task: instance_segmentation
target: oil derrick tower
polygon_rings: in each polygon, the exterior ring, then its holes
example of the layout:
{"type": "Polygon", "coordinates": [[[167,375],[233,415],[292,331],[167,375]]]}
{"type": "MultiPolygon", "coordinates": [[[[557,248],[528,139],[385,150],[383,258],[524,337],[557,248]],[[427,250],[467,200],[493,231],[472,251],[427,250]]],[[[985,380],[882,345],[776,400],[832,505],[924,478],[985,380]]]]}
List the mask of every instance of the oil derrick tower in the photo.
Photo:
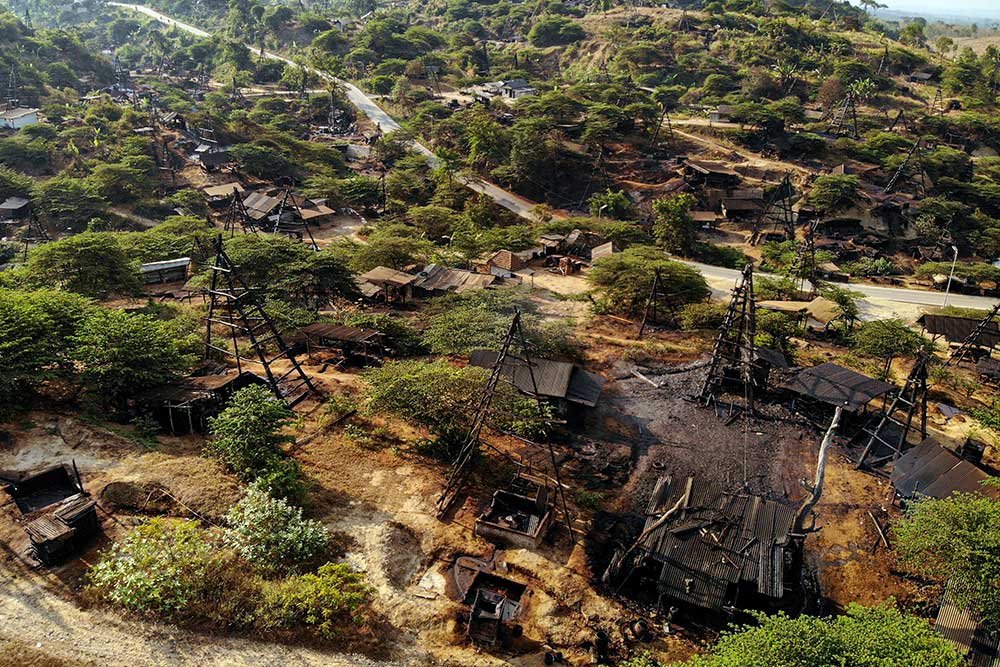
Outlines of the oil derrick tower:
{"type": "Polygon", "coordinates": [[[901,108],[894,119],[890,123],[886,129],[887,132],[891,132],[902,123],[902,127],[904,131],[909,132],[913,131],[905,114],[905,110],[901,108]]]}
{"type": "Polygon", "coordinates": [[[804,285],[807,281],[814,293],[816,289],[817,265],[816,261],[815,234],[819,221],[813,221],[806,229],[805,239],[796,248],[796,256],[791,268],[790,275],[800,280],[800,290],[804,292],[804,285]]]}
{"type": "MultiPolygon", "coordinates": [[[[516,310],[499,349],[489,377],[480,396],[469,429],[458,454],[452,464],[452,469],[445,487],[436,502],[437,516],[442,517],[451,507],[462,488],[479,453],[481,442],[481,433],[490,416],[492,403],[501,380],[512,381],[518,370],[526,368],[533,396],[537,402],[539,418],[544,419],[546,414],[538,389],[534,370],[536,363],[532,360],[522,326],[522,316],[520,310],[516,310]]],[[[575,541],[571,516],[565,496],[565,488],[561,481],[560,468],[552,443],[548,441],[547,448],[570,539],[575,541]]]]}
{"type": "Polygon", "coordinates": [[[857,103],[853,94],[847,94],[841,102],[835,107],[827,129],[828,133],[840,136],[847,134],[856,140],[859,136],[857,108],[857,103]]]}
{"type": "Polygon", "coordinates": [[[908,178],[911,174],[911,166],[916,163],[917,174],[920,176],[919,184],[923,187],[923,169],[919,160],[919,152],[922,148],[923,142],[923,138],[918,138],[910,148],[903,160],[886,186],[883,190],[883,194],[888,194],[894,191],[904,178],[908,178]]]}
{"type": "Polygon", "coordinates": [[[795,189],[790,175],[786,174],[781,183],[770,195],[762,211],[754,222],[750,240],[752,245],[757,245],[760,241],[767,225],[771,223],[774,233],[781,231],[787,239],[795,239],[795,225],[797,217],[793,209],[795,193],[795,189]]]}
{"type": "Polygon", "coordinates": [[[947,366],[953,364],[960,364],[975,350],[980,348],[983,335],[989,330],[991,334],[995,336],[995,328],[993,324],[1000,313],[1000,303],[997,303],[983,319],[979,322],[975,328],[965,339],[958,348],[954,350],[945,364],[947,366]]]}
{"type": "Polygon", "coordinates": [[[206,323],[205,354],[207,359],[213,351],[236,359],[237,369],[242,373],[244,361],[257,361],[263,368],[264,374],[271,390],[276,397],[293,407],[309,395],[319,393],[290,350],[273,321],[265,310],[256,291],[245,283],[237,266],[229,259],[222,242],[222,237],[218,236],[214,241],[214,260],[210,260],[211,282],[208,289],[209,305],[206,323]],[[232,341],[233,349],[229,350],[216,343],[212,331],[217,327],[225,329],[232,341]],[[275,367],[275,362],[287,361],[290,367],[285,371],[275,367]],[[278,350],[272,353],[271,345],[278,350]],[[242,351],[240,347],[242,341],[245,345],[242,351]]]}
{"type": "Polygon", "coordinates": [[[223,222],[223,230],[230,238],[238,232],[257,234],[257,227],[254,221],[250,216],[246,208],[238,190],[234,188],[223,222]]]}
{"type": "Polygon", "coordinates": [[[23,246],[23,255],[24,261],[27,261],[29,247],[41,245],[49,242],[52,240],[46,229],[38,217],[37,213],[33,204],[29,204],[26,218],[27,226],[22,238],[23,246]]]}
{"type": "Polygon", "coordinates": [[[930,106],[929,110],[931,115],[944,116],[947,110],[944,101],[942,89],[939,86],[936,90],[934,99],[930,106]]]}
{"type": "Polygon", "coordinates": [[[735,287],[714,347],[708,373],[698,398],[707,405],[717,400],[728,386],[742,385],[746,401],[747,413],[753,412],[753,391],[754,379],[756,322],[752,264],[748,264],[743,270],[741,278],[735,287]]]}
{"type": "Polygon", "coordinates": [[[892,459],[898,458],[907,446],[910,434],[916,431],[920,433],[923,438],[927,438],[927,387],[929,353],[922,351],[908,377],[904,386],[896,395],[887,410],[882,413],[874,429],[865,428],[862,432],[870,437],[857,464],[858,469],[866,465],[873,467],[892,459]],[[919,426],[913,423],[919,417],[919,426]],[[878,454],[876,458],[869,460],[871,456],[878,454]]]}
{"type": "Polygon", "coordinates": [[[5,105],[5,110],[11,110],[17,108],[20,102],[19,97],[19,84],[17,67],[14,62],[9,69],[5,105]]]}
{"type": "Polygon", "coordinates": [[[672,295],[666,293],[661,278],[661,273],[658,268],[654,274],[654,278],[644,306],[643,314],[637,336],[641,338],[648,325],[663,322],[675,329],[679,326],[679,316],[672,295]]]}
{"type": "Polygon", "coordinates": [[[279,233],[305,241],[308,236],[308,243],[314,250],[318,248],[308,223],[304,218],[291,189],[285,189],[272,226],[268,231],[272,233],[279,233]]]}

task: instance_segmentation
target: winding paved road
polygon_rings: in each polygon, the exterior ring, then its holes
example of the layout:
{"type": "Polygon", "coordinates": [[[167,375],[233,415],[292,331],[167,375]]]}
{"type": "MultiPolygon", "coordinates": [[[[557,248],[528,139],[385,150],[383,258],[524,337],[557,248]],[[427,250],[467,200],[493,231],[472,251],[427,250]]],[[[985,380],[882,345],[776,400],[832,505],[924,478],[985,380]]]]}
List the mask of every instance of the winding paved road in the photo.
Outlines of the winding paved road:
{"type": "MultiPolygon", "coordinates": [[[[943,293],[851,283],[849,288],[864,295],[866,299],[913,306],[941,306],[944,298],[943,293]]],[[[379,127],[384,134],[401,129],[400,124],[355,85],[314,68],[305,68],[323,80],[337,83],[343,87],[349,101],[379,127]]],[[[471,189],[489,197],[499,205],[525,219],[535,221],[531,211],[537,203],[508,191],[492,183],[476,177],[462,176],[457,179],[471,189]]],[[[111,2],[107,4],[146,14],[158,21],[201,37],[211,37],[210,33],[170,17],[143,5],[111,2]]],[[[708,280],[718,283],[725,281],[735,283],[740,275],[740,271],[683,260],[678,260],[699,270],[708,280]]],[[[991,309],[997,300],[987,297],[952,294],[949,299],[950,305],[966,308],[991,309]]],[[[417,151],[424,155],[431,166],[436,168],[440,163],[437,157],[427,147],[415,142],[414,146],[417,151]]],[[[275,53],[264,51],[265,57],[292,65],[299,65],[292,60],[275,53]]]]}

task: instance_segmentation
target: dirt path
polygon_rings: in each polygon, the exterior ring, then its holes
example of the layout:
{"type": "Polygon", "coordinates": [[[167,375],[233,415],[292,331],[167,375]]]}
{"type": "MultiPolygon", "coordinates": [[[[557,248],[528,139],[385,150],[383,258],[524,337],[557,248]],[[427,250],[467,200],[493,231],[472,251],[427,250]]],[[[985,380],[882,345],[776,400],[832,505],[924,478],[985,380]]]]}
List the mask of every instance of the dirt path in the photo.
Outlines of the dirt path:
{"type": "MultiPolygon", "coordinates": [[[[724,144],[719,141],[681,130],[676,127],[681,123],[673,123],[673,132],[677,135],[719,151],[733,155],[755,167],[766,169],[771,169],[785,172],[792,171],[802,176],[811,176],[813,172],[795,163],[767,158],[760,154],[748,151],[744,149],[738,150],[731,145],[724,144]]],[[[684,125],[690,125],[686,121],[684,125]]],[[[691,123],[692,126],[699,125],[691,123]]]]}
{"type": "Polygon", "coordinates": [[[182,667],[272,667],[276,665],[303,667],[344,667],[405,664],[372,661],[360,655],[347,655],[304,648],[265,643],[250,639],[213,637],[180,630],[173,627],[128,621],[107,613],[82,610],[49,590],[62,584],[49,576],[27,578],[8,562],[0,565],[0,639],[36,647],[48,656],[81,662],[90,661],[103,667],[177,666],[182,667]]]}

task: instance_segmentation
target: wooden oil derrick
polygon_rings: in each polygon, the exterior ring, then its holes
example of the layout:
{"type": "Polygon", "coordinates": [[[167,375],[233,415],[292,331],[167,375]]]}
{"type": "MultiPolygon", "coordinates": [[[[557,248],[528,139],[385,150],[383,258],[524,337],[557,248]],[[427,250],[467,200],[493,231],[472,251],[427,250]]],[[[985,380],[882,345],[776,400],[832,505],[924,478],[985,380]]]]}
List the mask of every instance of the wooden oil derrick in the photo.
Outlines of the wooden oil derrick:
{"type": "Polygon", "coordinates": [[[24,261],[27,261],[28,252],[30,246],[38,246],[49,242],[52,240],[46,229],[38,217],[37,213],[33,204],[29,204],[27,219],[27,228],[22,238],[23,246],[23,255],[24,261]]]}
{"type": "MultiPolygon", "coordinates": [[[[466,437],[458,454],[452,464],[452,469],[445,487],[436,502],[437,516],[442,517],[451,507],[462,488],[480,449],[481,433],[489,418],[491,405],[496,393],[497,387],[503,376],[505,367],[512,363],[527,367],[533,394],[537,404],[540,416],[545,417],[544,407],[539,393],[529,349],[522,327],[522,313],[516,309],[480,398],[466,437]],[[514,347],[519,348],[520,356],[514,353],[514,347]]],[[[567,529],[571,540],[575,541],[572,519],[565,496],[565,487],[561,481],[560,467],[551,442],[547,442],[547,447],[567,529]]]]}
{"type": "Polygon", "coordinates": [[[917,167],[922,179],[922,168],[919,163],[919,157],[918,152],[921,148],[923,142],[922,138],[918,138],[910,148],[903,160],[886,186],[883,190],[883,194],[889,194],[898,186],[901,180],[909,175],[909,170],[911,165],[915,160],[918,162],[917,167]]]}
{"type": "Polygon", "coordinates": [[[272,233],[279,233],[305,241],[307,236],[311,248],[318,249],[309,224],[304,218],[290,188],[286,189],[282,196],[281,203],[278,208],[278,212],[273,223],[268,231],[272,233]]]}
{"type": "Polygon", "coordinates": [[[212,279],[208,290],[209,306],[206,318],[205,357],[209,357],[213,351],[235,358],[238,371],[243,372],[243,361],[256,361],[260,363],[271,390],[278,399],[283,400],[292,408],[309,395],[319,393],[290,350],[273,321],[264,308],[255,290],[247,285],[240,274],[239,267],[233,263],[226,252],[220,235],[214,241],[214,259],[209,267],[212,279]],[[215,344],[213,336],[213,327],[224,327],[233,343],[233,351],[215,344]],[[287,360],[290,364],[289,370],[282,372],[273,366],[278,360],[287,360]],[[239,349],[240,340],[246,341],[253,356],[244,356],[239,349]],[[270,353],[267,347],[273,343],[278,353],[270,353]]]}
{"type": "Polygon", "coordinates": [[[844,98],[835,108],[827,131],[837,136],[842,136],[846,133],[853,138],[857,139],[859,136],[857,106],[855,98],[853,94],[848,94],[844,98]]]}
{"type": "Polygon", "coordinates": [[[234,188],[230,201],[229,207],[224,218],[224,223],[223,232],[231,237],[240,231],[246,234],[257,234],[257,226],[254,220],[250,216],[246,208],[238,190],[234,188]]]}
{"type": "Polygon", "coordinates": [[[771,222],[772,228],[776,233],[780,229],[788,239],[795,239],[795,229],[796,215],[793,209],[795,190],[790,174],[786,174],[781,183],[769,196],[763,209],[754,222],[750,240],[752,245],[757,245],[760,241],[766,226],[771,222]]]}
{"type": "Polygon", "coordinates": [[[921,352],[903,387],[895,396],[888,409],[883,412],[875,428],[862,430],[870,438],[857,464],[858,469],[864,466],[875,466],[891,459],[898,458],[907,446],[909,435],[917,429],[923,438],[927,438],[927,399],[928,389],[927,382],[928,374],[927,365],[930,355],[926,352],[921,352]],[[869,461],[875,450],[886,447],[891,453],[882,455],[869,461]],[[919,412],[919,427],[913,424],[918,417],[919,412]],[[900,418],[897,413],[904,413],[904,417],[900,418]]]}
{"type": "Polygon", "coordinates": [[[905,114],[905,110],[901,108],[894,119],[890,123],[886,129],[887,132],[891,132],[902,123],[902,128],[907,132],[913,132],[905,114]]]}
{"type": "Polygon", "coordinates": [[[707,405],[717,400],[726,384],[742,384],[745,392],[748,413],[753,411],[753,370],[756,353],[755,346],[756,327],[752,264],[748,264],[743,270],[741,278],[735,287],[714,347],[708,373],[698,398],[707,405]]]}
{"type": "Polygon", "coordinates": [[[14,109],[18,107],[20,102],[19,95],[19,86],[18,73],[16,63],[12,63],[8,75],[8,81],[5,104],[6,104],[6,110],[14,109]]]}
{"type": "Polygon", "coordinates": [[[946,111],[946,106],[944,103],[942,88],[937,87],[934,99],[930,107],[930,114],[932,115],[943,116],[946,111]]]}
{"type": "Polygon", "coordinates": [[[648,324],[666,320],[670,326],[675,328],[679,326],[679,316],[672,296],[666,293],[662,283],[660,270],[658,268],[654,274],[654,278],[644,307],[643,314],[637,336],[641,338],[648,324]],[[666,314],[660,311],[666,309],[666,314]],[[667,316],[661,319],[663,314],[667,316]]]}
{"type": "Polygon", "coordinates": [[[796,256],[791,268],[790,275],[800,280],[800,290],[804,290],[804,283],[808,282],[814,292],[816,288],[817,265],[816,261],[815,234],[819,221],[814,221],[807,227],[804,240],[799,244],[796,250],[796,256]]]}
{"type": "Polygon", "coordinates": [[[972,351],[980,346],[980,341],[983,335],[1000,313],[1000,303],[997,303],[960,345],[950,356],[944,366],[948,366],[952,364],[961,364],[972,351]]]}

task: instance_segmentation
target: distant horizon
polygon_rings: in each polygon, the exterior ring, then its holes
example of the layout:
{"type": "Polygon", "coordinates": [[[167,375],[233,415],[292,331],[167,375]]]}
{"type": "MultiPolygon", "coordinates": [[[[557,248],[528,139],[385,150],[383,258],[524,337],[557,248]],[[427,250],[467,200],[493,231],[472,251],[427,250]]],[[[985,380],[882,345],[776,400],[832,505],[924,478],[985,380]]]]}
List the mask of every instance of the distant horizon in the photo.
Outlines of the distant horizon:
{"type": "MultiPolygon", "coordinates": [[[[884,11],[919,14],[935,17],[961,17],[1000,22],[1000,9],[997,5],[997,0],[965,0],[959,3],[951,2],[944,0],[880,0],[887,6],[884,11]]],[[[859,5],[858,0],[850,0],[852,4],[859,5]]]]}

